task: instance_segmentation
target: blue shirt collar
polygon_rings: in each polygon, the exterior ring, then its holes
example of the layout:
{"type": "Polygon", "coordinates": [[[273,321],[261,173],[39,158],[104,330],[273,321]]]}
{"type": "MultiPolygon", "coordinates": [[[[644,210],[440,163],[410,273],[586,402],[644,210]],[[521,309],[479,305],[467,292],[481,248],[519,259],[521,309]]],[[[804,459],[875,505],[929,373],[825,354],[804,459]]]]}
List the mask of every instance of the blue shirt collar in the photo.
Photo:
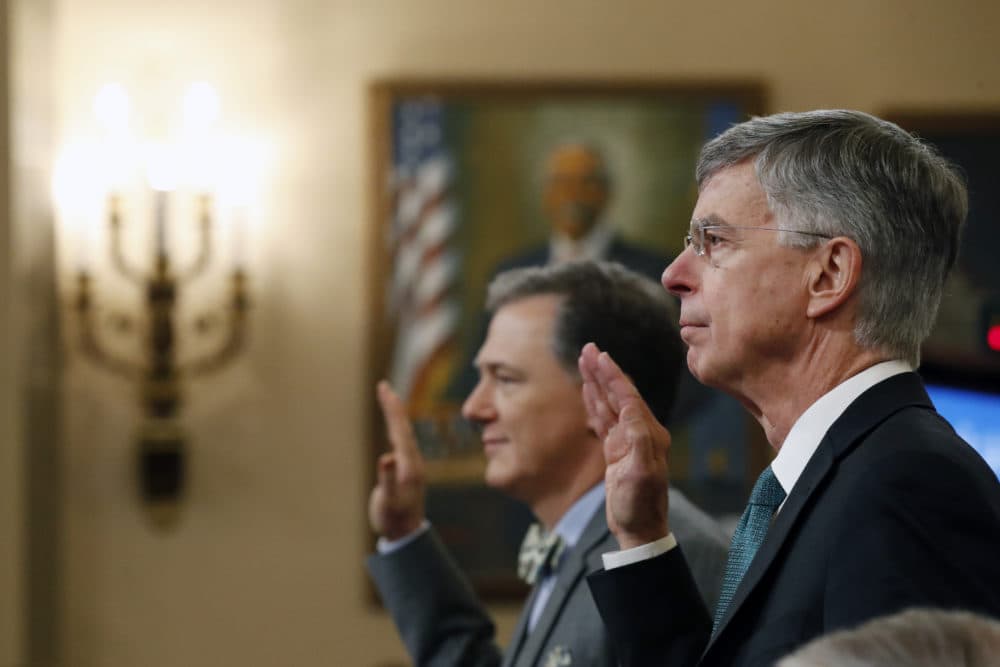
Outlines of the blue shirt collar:
{"type": "Polygon", "coordinates": [[[605,500],[605,483],[601,481],[578,499],[560,519],[553,530],[562,537],[567,546],[571,548],[577,544],[590,521],[605,500]]]}

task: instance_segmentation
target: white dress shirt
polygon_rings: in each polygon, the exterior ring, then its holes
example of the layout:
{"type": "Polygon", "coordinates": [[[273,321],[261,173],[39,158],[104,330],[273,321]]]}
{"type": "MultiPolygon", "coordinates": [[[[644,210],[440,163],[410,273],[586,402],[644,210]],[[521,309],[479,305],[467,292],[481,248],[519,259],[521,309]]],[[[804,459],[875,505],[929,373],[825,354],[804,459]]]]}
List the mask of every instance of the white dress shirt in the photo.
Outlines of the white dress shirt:
{"type": "Polygon", "coordinates": [[[828,430],[833,424],[860,395],[875,385],[893,376],[914,370],[906,362],[895,360],[879,363],[866,369],[846,380],[824,395],[810,406],[793,425],[771,465],[772,470],[785,492],[789,494],[828,430]]]}
{"type": "MultiPolygon", "coordinates": [[[[859,396],[873,386],[893,376],[914,370],[907,362],[893,360],[875,364],[841,383],[818,399],[796,420],[771,464],[772,470],[785,492],[789,494],[830,427],[859,396]]],[[[672,533],[657,541],[621,551],[603,554],[602,559],[606,570],[653,558],[674,548],[677,543],[672,533]]]]}

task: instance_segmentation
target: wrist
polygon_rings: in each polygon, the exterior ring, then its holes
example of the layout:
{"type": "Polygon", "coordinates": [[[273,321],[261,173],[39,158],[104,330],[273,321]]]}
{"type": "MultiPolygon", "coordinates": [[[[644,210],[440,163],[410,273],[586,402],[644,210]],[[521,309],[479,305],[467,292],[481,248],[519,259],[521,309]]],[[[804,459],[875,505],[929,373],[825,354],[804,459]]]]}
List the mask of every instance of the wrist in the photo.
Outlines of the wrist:
{"type": "Polygon", "coordinates": [[[422,516],[414,516],[385,523],[380,536],[389,541],[396,541],[404,538],[418,531],[427,520],[422,516]]]}
{"type": "Polygon", "coordinates": [[[665,521],[661,524],[647,526],[640,529],[621,530],[615,531],[615,536],[622,550],[629,549],[658,541],[670,534],[669,527],[665,521]]]}
{"type": "Polygon", "coordinates": [[[616,537],[621,550],[626,550],[652,543],[667,537],[669,531],[658,534],[651,534],[640,536],[626,536],[616,537]]]}
{"type": "Polygon", "coordinates": [[[430,529],[430,524],[425,518],[415,530],[395,540],[391,540],[382,535],[376,542],[376,549],[379,554],[384,555],[388,555],[400,550],[420,538],[426,532],[430,529]]]}

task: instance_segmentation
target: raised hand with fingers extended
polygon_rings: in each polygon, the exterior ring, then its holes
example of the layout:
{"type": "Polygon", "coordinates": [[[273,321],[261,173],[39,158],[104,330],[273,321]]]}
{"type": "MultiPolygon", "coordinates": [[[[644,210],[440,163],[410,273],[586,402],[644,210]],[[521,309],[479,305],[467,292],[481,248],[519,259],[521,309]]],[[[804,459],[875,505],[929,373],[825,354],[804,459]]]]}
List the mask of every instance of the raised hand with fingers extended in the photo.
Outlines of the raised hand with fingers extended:
{"type": "Polygon", "coordinates": [[[418,449],[412,426],[407,416],[404,404],[387,382],[383,381],[377,385],[377,396],[383,415],[392,451],[380,455],[377,464],[377,480],[369,501],[369,518],[372,529],[378,534],[390,540],[400,539],[418,529],[424,520],[426,486],[424,460],[418,449]]]}
{"type": "Polygon", "coordinates": [[[592,343],[588,343],[581,352],[579,367],[583,383],[583,397],[588,415],[588,424],[603,441],[606,470],[607,517],[609,526],[623,550],[660,539],[668,534],[668,455],[671,435],[657,420],[630,380],[607,353],[602,352],[592,343]]]}

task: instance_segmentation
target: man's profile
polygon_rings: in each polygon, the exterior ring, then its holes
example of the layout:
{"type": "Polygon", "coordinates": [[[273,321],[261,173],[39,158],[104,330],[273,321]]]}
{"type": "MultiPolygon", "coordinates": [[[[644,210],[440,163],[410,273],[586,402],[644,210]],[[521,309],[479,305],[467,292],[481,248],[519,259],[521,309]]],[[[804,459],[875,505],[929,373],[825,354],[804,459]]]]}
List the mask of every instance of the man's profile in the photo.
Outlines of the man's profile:
{"type": "MultiPolygon", "coordinates": [[[[425,483],[422,460],[402,403],[384,382],[377,389],[393,449],[378,460],[378,482],[372,492],[369,511],[372,529],[381,536],[377,553],[368,560],[369,570],[413,660],[420,665],[533,665],[555,660],[591,665],[617,665],[583,576],[600,565],[601,553],[618,548],[608,529],[604,504],[604,460],[600,440],[588,426],[576,361],[583,343],[596,339],[617,353],[660,420],[665,418],[672,405],[682,352],[668,296],[652,282],[613,263],[574,262],[558,266],[526,268],[499,275],[490,286],[486,308],[494,313],[487,336],[474,361],[480,378],[463,405],[463,415],[480,428],[486,461],[485,483],[528,505],[539,521],[526,538],[519,563],[520,574],[533,586],[510,645],[502,652],[495,642],[493,624],[424,515],[425,483]]],[[[727,541],[719,526],[677,492],[671,493],[671,517],[676,534],[689,553],[701,596],[710,604],[716,596],[727,541]]]]}
{"type": "Polygon", "coordinates": [[[732,542],[719,603],[714,611],[693,595],[682,546],[675,546],[667,518],[670,434],[655,421],[629,379],[598,346],[587,345],[580,361],[590,425],[604,437],[609,523],[624,551],[605,559],[606,570],[589,579],[596,601],[624,665],[768,665],[815,637],[913,606],[952,607],[1000,617],[1000,483],[984,461],[935,410],[915,369],[956,256],[967,207],[966,189],[956,170],[934,150],[891,123],[857,111],[834,110],[764,116],[734,126],[703,147],[697,170],[699,191],[684,252],[664,271],[662,285],[681,300],[680,327],[694,377],[735,396],[761,425],[777,456],[758,479],[732,542]]]}

